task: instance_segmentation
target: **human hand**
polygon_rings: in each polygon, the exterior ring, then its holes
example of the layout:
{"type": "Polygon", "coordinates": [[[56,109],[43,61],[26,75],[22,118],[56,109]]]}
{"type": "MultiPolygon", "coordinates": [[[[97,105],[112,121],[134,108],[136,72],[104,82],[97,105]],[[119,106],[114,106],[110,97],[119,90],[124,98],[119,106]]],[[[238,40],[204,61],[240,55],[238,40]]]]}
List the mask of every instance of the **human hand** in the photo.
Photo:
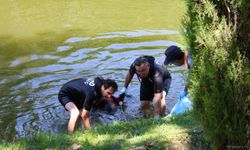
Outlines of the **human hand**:
{"type": "Polygon", "coordinates": [[[121,107],[123,105],[123,101],[119,101],[118,105],[119,104],[121,107]]]}
{"type": "Polygon", "coordinates": [[[121,93],[118,98],[117,97],[118,103],[119,105],[123,105],[123,102],[125,97],[125,93],[121,93]]]}

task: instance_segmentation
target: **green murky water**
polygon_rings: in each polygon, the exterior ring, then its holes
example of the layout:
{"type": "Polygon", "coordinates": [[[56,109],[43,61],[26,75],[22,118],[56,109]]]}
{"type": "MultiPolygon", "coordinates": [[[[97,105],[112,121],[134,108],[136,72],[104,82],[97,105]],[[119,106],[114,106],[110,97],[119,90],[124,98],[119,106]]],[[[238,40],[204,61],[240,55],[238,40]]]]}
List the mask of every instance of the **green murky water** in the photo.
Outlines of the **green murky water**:
{"type": "MultiPolygon", "coordinates": [[[[120,87],[123,85],[124,77],[129,66],[136,57],[143,54],[151,55],[155,56],[160,63],[162,63],[164,49],[168,46],[174,44],[184,44],[180,34],[181,20],[185,11],[184,1],[180,0],[173,1],[169,0],[159,0],[155,1],[147,0],[139,0],[135,1],[129,0],[53,0],[55,1],[47,0],[42,1],[32,0],[1,0],[0,11],[0,125],[1,129],[0,134],[1,139],[11,140],[15,138],[24,137],[37,133],[38,131],[47,132],[62,132],[66,130],[68,115],[59,103],[57,99],[57,92],[64,83],[72,79],[79,77],[89,77],[102,76],[106,78],[112,78],[117,80],[120,87]]],[[[129,88],[129,92],[132,96],[127,99],[126,119],[131,119],[140,117],[138,96],[139,84],[135,77],[129,88]]],[[[183,68],[176,68],[170,68],[173,79],[171,88],[167,99],[169,108],[174,104],[170,103],[177,98],[176,93],[183,89],[183,83],[179,81],[183,77],[179,71],[183,68]]],[[[122,118],[119,109],[116,114],[112,116],[100,113],[93,113],[97,119],[93,119],[94,122],[109,123],[118,120],[124,121],[124,115],[122,118]]]]}

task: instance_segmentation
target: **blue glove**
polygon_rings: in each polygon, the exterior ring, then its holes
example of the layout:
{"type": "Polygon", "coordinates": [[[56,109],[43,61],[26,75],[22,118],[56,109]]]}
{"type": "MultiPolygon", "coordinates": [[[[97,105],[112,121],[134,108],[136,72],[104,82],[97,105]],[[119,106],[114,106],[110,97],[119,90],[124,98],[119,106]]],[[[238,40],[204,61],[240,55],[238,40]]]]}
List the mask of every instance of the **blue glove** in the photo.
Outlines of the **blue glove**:
{"type": "Polygon", "coordinates": [[[179,98],[180,100],[184,98],[186,96],[187,96],[188,93],[186,91],[182,91],[179,96],[179,98]]]}

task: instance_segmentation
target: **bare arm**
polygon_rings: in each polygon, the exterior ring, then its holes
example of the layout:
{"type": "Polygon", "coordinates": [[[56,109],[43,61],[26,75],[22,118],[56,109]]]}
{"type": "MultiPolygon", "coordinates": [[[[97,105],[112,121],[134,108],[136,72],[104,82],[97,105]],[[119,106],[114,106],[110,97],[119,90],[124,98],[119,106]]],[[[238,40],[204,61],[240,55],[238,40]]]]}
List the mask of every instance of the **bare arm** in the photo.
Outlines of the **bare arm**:
{"type": "MultiPolygon", "coordinates": [[[[189,51],[185,50],[184,55],[184,65],[187,70],[188,68],[188,52],[189,51]]],[[[184,91],[187,92],[188,90],[188,81],[185,86],[184,91]]]]}
{"type": "Polygon", "coordinates": [[[89,111],[88,111],[85,109],[84,108],[81,112],[82,123],[84,127],[84,128],[88,129],[91,128],[90,124],[89,111]]]}
{"type": "Polygon", "coordinates": [[[127,88],[131,81],[133,77],[133,75],[131,75],[129,71],[128,72],[125,79],[124,87],[126,87],[127,88]]]}
{"type": "Polygon", "coordinates": [[[187,70],[188,68],[188,51],[186,49],[184,52],[184,65],[187,70]]]}

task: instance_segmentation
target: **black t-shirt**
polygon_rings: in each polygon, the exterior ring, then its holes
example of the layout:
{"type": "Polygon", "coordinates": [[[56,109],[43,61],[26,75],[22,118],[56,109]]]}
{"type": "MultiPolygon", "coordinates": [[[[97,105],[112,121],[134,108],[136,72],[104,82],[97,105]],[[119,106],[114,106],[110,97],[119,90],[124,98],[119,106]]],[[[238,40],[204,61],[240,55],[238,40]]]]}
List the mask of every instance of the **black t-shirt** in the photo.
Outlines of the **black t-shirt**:
{"type": "MultiPolygon", "coordinates": [[[[152,56],[145,56],[143,57],[147,58],[150,65],[150,68],[148,77],[144,78],[139,78],[142,82],[146,81],[144,82],[151,81],[149,82],[153,83],[154,89],[154,93],[159,93],[163,91],[164,85],[164,81],[167,79],[171,78],[171,76],[168,70],[160,65],[154,62],[155,58],[152,56]]],[[[132,64],[131,65],[129,71],[132,77],[133,77],[134,74],[137,74],[136,71],[134,63],[132,64]]]]}
{"type": "Polygon", "coordinates": [[[89,111],[96,102],[100,100],[102,96],[101,93],[101,86],[103,82],[104,79],[100,77],[95,77],[97,78],[91,79],[81,78],[72,80],[68,82],[65,84],[64,85],[61,90],[62,91],[73,101],[78,108],[83,108],[89,111]]]}

